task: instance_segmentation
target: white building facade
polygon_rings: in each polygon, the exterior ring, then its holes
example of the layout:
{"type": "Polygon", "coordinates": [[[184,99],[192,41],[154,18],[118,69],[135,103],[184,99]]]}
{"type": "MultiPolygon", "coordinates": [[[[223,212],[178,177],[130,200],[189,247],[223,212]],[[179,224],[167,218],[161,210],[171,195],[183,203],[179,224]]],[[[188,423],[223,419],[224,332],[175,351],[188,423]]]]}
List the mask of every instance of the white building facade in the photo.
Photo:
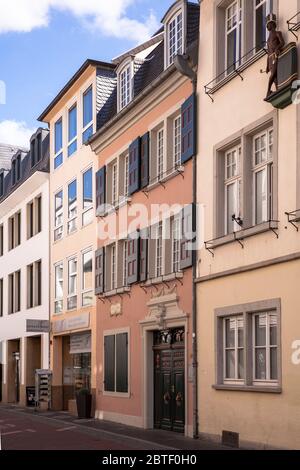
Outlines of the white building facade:
{"type": "Polygon", "coordinates": [[[36,369],[49,368],[49,138],[48,131],[40,129],[31,137],[30,152],[19,151],[12,157],[10,169],[0,169],[0,352],[1,398],[3,402],[11,403],[28,404],[30,388],[34,387],[36,369]]]}

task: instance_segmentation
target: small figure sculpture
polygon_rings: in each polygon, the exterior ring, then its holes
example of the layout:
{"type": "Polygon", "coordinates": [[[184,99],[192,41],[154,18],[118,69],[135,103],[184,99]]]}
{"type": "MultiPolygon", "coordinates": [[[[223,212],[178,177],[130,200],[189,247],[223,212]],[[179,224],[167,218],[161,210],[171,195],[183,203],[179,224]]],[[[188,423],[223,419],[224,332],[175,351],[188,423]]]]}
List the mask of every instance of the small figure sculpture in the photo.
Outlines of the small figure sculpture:
{"type": "Polygon", "coordinates": [[[277,75],[278,59],[279,55],[283,48],[285,44],[282,33],[276,30],[277,26],[277,22],[276,15],[270,13],[267,17],[267,28],[270,33],[267,43],[268,59],[266,72],[271,74],[268,87],[267,98],[271,95],[272,91],[272,86],[274,82],[277,90],[278,88],[278,80],[277,75]]]}

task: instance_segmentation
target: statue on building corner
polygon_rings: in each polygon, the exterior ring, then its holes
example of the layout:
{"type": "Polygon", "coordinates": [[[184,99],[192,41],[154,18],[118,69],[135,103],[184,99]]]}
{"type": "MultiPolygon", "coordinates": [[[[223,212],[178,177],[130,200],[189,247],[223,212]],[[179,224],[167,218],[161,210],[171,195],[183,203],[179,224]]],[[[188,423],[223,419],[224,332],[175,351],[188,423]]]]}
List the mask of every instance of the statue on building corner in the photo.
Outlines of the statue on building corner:
{"type": "Polygon", "coordinates": [[[272,86],[274,82],[277,91],[278,87],[278,76],[277,78],[278,58],[280,53],[285,45],[285,42],[281,31],[277,31],[277,20],[276,15],[270,13],[267,17],[267,28],[269,32],[269,36],[267,42],[267,47],[268,57],[266,73],[271,73],[269,80],[267,95],[266,99],[268,99],[272,93],[272,86]]]}

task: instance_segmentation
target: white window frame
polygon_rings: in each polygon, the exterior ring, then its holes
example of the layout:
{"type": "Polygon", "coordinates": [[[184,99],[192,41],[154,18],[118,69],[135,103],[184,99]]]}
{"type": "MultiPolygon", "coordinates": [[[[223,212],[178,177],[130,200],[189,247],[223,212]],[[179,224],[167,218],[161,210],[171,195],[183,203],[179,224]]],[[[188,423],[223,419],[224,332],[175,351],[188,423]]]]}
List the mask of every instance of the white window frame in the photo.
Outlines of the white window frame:
{"type": "MultiPolygon", "coordinates": [[[[269,312],[258,312],[252,315],[252,339],[253,337],[252,346],[252,355],[253,371],[253,375],[252,379],[254,385],[274,385],[278,384],[279,380],[278,375],[280,374],[277,367],[277,379],[271,379],[271,349],[277,349],[277,356],[279,350],[278,339],[278,315],[276,311],[271,311],[269,312]],[[255,319],[261,316],[266,316],[266,346],[256,346],[255,325],[255,319]],[[256,379],[256,359],[255,355],[256,349],[266,349],[266,379],[256,379]],[[270,345],[270,317],[276,316],[277,338],[277,345],[270,345]]],[[[277,361],[278,363],[278,356],[277,361]]]]}
{"type": "MultiPolygon", "coordinates": [[[[103,357],[105,362],[105,357],[104,338],[107,336],[116,336],[116,335],[125,333],[127,334],[128,348],[127,346],[128,359],[128,363],[127,361],[128,367],[128,388],[127,392],[106,391],[104,386],[105,380],[105,369],[103,366],[103,396],[112,396],[116,397],[129,398],[131,395],[131,364],[130,362],[131,358],[130,339],[131,341],[130,328],[121,328],[114,330],[107,330],[103,332],[103,357]]],[[[115,351],[115,389],[116,387],[116,349],[115,351]]],[[[115,341],[115,348],[116,346],[116,339],[115,341]]]]}
{"type": "Polygon", "coordinates": [[[77,276],[78,268],[78,261],[76,256],[75,256],[71,258],[68,258],[68,289],[67,308],[69,310],[75,310],[77,307],[77,284],[78,280],[77,276]],[[70,282],[71,278],[75,278],[74,287],[74,292],[70,292],[70,282]],[[76,264],[76,270],[72,272],[70,272],[70,264],[73,262],[77,263],[76,264]],[[69,307],[69,303],[72,299],[76,298],[76,306],[69,307]]]}
{"type": "Polygon", "coordinates": [[[82,138],[83,140],[83,135],[86,130],[92,125],[94,124],[94,111],[95,113],[94,106],[94,88],[92,82],[90,85],[86,87],[82,93],[81,101],[82,105],[82,121],[81,119],[82,130],[81,135],[82,133],[82,138]],[[92,120],[87,124],[83,127],[83,118],[84,100],[84,95],[89,92],[90,88],[92,91],[92,120]]]}
{"type": "Polygon", "coordinates": [[[118,172],[119,174],[118,167],[118,162],[116,159],[116,161],[112,163],[111,170],[111,197],[112,205],[115,206],[118,204],[118,191],[119,187],[118,182],[118,172]]]}
{"type": "Polygon", "coordinates": [[[53,136],[54,134],[54,138],[53,145],[54,153],[53,166],[54,170],[56,170],[62,166],[63,161],[64,141],[64,123],[63,116],[59,116],[55,121],[53,125],[54,129],[53,136]],[[62,147],[56,152],[55,146],[56,136],[56,124],[60,121],[61,121],[62,129],[62,147]],[[62,163],[56,167],[54,166],[56,158],[60,155],[61,153],[62,155],[62,163]]]}
{"type": "Polygon", "coordinates": [[[93,293],[93,281],[91,287],[86,287],[84,284],[84,257],[88,254],[92,255],[91,256],[92,266],[92,271],[91,278],[93,279],[93,253],[92,248],[89,248],[81,252],[81,304],[83,308],[90,306],[93,304],[93,300],[89,303],[84,304],[83,299],[84,299],[84,295],[87,294],[93,293]]]}
{"type": "Polygon", "coordinates": [[[93,207],[94,195],[93,190],[94,192],[93,171],[93,169],[94,168],[90,167],[82,171],[82,175],[81,179],[82,185],[82,227],[83,227],[90,224],[93,220],[93,207]],[[85,209],[84,206],[84,176],[88,171],[92,171],[92,201],[85,209]],[[85,218],[86,219],[88,220],[86,222],[85,218]]]}
{"type": "Polygon", "coordinates": [[[184,24],[184,13],[182,9],[180,9],[172,16],[168,22],[166,27],[167,31],[167,43],[166,41],[167,47],[167,67],[173,64],[175,56],[178,54],[182,54],[184,50],[184,35],[185,31],[184,24]],[[171,45],[171,28],[173,28],[174,35],[172,36],[173,42],[171,45]]]}
{"type": "MultiPolygon", "coordinates": [[[[243,47],[243,0],[235,0],[226,8],[225,15],[225,69],[227,70],[232,68],[234,69],[240,66],[241,62],[243,47]],[[234,64],[228,64],[227,60],[228,46],[228,37],[235,29],[236,31],[237,42],[235,61],[234,59],[234,64]],[[233,21],[234,19],[234,14],[230,16],[230,11],[235,4],[236,10],[237,21],[234,25],[233,21]],[[229,27],[229,22],[231,22],[231,27],[229,27]]],[[[233,70],[229,70],[226,74],[230,74],[233,70]]]]}
{"type": "Polygon", "coordinates": [[[164,157],[165,137],[164,127],[161,127],[157,132],[157,137],[156,135],[157,141],[157,176],[158,180],[160,180],[164,177],[165,165],[164,157]]]}
{"type": "Polygon", "coordinates": [[[132,100],[132,90],[133,68],[133,63],[131,62],[125,64],[118,73],[118,105],[119,111],[125,108],[132,100]]]}
{"type": "Polygon", "coordinates": [[[156,277],[161,277],[163,274],[163,224],[161,220],[157,225],[156,230],[156,242],[155,263],[155,269],[156,277]]]}
{"type": "Polygon", "coordinates": [[[55,280],[54,291],[54,298],[55,296],[54,303],[54,313],[57,314],[61,314],[63,311],[63,298],[64,274],[64,270],[63,261],[60,261],[54,265],[54,276],[55,280]],[[60,283],[62,290],[62,295],[61,297],[57,296],[57,283],[60,283]],[[62,277],[60,278],[57,277],[57,270],[60,270],[61,268],[62,277]],[[59,305],[61,305],[60,309],[59,305]]]}
{"type": "Polygon", "coordinates": [[[61,189],[54,194],[54,214],[55,212],[54,219],[54,242],[56,242],[62,239],[63,237],[63,190],[61,189]],[[56,206],[56,197],[61,193],[62,195],[62,204],[61,206],[57,211],[56,206]]]}
{"type": "Polygon", "coordinates": [[[223,320],[223,382],[229,384],[240,384],[245,382],[245,343],[244,345],[245,329],[244,319],[243,315],[232,315],[234,316],[224,317],[223,320]],[[226,377],[226,351],[234,351],[235,359],[235,377],[231,378],[226,377]],[[234,347],[226,347],[226,321],[234,322],[234,347]],[[238,352],[243,350],[244,354],[243,358],[244,360],[244,378],[239,378],[238,365],[239,367],[238,356],[238,352]],[[239,320],[243,322],[243,346],[238,346],[238,324],[239,320]]]}
{"type": "Polygon", "coordinates": [[[115,290],[117,287],[117,250],[116,243],[115,243],[111,245],[111,290],[115,290]]]}
{"type": "MultiPolygon", "coordinates": [[[[234,186],[235,198],[236,203],[235,206],[235,214],[236,218],[241,217],[241,203],[240,199],[242,179],[241,178],[240,166],[242,157],[242,153],[241,144],[230,149],[225,152],[225,168],[224,199],[225,203],[224,208],[225,232],[227,235],[233,233],[229,231],[228,220],[229,215],[228,212],[228,189],[230,186],[234,186]],[[233,154],[237,156],[234,164],[232,158],[233,154]],[[232,169],[231,170],[228,175],[228,169],[232,169]]],[[[235,221],[233,224],[234,232],[238,231],[241,229],[235,221]]]]}
{"type": "Polygon", "coordinates": [[[71,181],[68,185],[68,212],[67,231],[68,235],[70,235],[75,232],[76,232],[77,228],[77,224],[78,206],[78,185],[76,177],[75,179],[71,181]],[[70,206],[69,201],[69,187],[72,183],[76,182],[76,198],[74,202],[70,206]]]}
{"type": "MultiPolygon", "coordinates": [[[[273,214],[273,163],[274,141],[274,131],[272,126],[264,131],[253,136],[253,151],[252,162],[253,184],[253,225],[257,225],[272,220],[273,214]],[[264,172],[265,174],[267,190],[265,205],[266,216],[264,220],[257,222],[256,185],[257,173],[264,172]],[[265,159],[260,158],[258,162],[256,157],[262,151],[263,147],[260,146],[258,152],[256,149],[256,141],[259,140],[261,141],[262,137],[265,137],[266,146],[265,149],[265,159]]],[[[264,210],[262,206],[262,214],[264,210]]]]}
{"type": "Polygon", "coordinates": [[[174,118],[173,123],[173,162],[174,168],[180,167],[181,163],[181,115],[179,115],[174,118]]]}
{"type": "MultiPolygon", "coordinates": [[[[256,18],[257,10],[264,4],[266,4],[266,16],[271,13],[271,1],[269,0],[260,0],[260,2],[257,6],[256,4],[256,0],[253,0],[253,13],[254,17],[253,22],[253,45],[254,49],[257,45],[256,42],[256,18]]],[[[268,31],[266,27],[266,41],[268,36],[268,31]]]]}
{"type": "Polygon", "coordinates": [[[68,129],[67,134],[68,139],[68,144],[67,155],[69,159],[71,157],[77,152],[78,148],[78,141],[77,144],[77,150],[75,150],[70,156],[69,153],[69,148],[76,140],[77,142],[78,134],[78,107],[77,102],[75,102],[68,108],[67,113],[67,119],[68,129]],[[70,125],[69,120],[70,113],[75,107],[76,109],[76,134],[70,141],[69,138],[69,123],[70,125]]]}
{"type": "Polygon", "coordinates": [[[181,239],[181,219],[180,215],[176,215],[172,220],[172,271],[175,273],[180,272],[180,261],[181,239]]]}

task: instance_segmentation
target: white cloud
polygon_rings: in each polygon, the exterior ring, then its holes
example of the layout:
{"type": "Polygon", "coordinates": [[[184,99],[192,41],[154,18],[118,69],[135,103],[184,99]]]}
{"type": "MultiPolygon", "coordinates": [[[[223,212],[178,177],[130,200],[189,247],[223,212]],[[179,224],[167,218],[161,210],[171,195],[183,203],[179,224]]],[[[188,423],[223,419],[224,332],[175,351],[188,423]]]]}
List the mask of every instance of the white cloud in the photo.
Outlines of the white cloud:
{"type": "Polygon", "coordinates": [[[136,2],[136,0],[0,0],[0,34],[13,31],[16,32],[29,32],[36,28],[49,26],[51,14],[51,9],[69,12],[82,21],[85,26],[94,31],[98,31],[107,36],[130,39],[138,42],[147,39],[159,26],[158,22],[154,14],[150,11],[144,21],[140,21],[127,17],[128,8],[136,2]]]}
{"type": "Polygon", "coordinates": [[[29,148],[29,141],[31,136],[36,130],[28,128],[25,122],[21,122],[13,120],[6,120],[1,122],[0,123],[0,142],[3,143],[26,148],[29,148]]]}

